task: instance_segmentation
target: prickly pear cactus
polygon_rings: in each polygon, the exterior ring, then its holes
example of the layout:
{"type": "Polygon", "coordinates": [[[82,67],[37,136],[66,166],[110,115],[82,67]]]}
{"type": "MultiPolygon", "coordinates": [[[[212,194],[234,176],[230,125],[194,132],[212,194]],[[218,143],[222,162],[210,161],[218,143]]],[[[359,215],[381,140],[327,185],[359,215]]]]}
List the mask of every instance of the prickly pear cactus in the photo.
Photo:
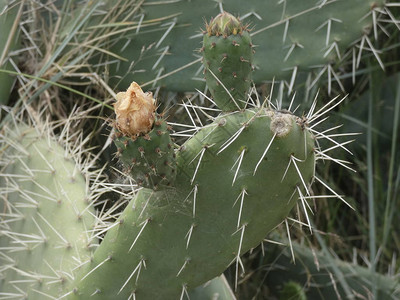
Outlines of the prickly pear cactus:
{"type": "Polygon", "coordinates": [[[239,19],[224,11],[209,22],[206,26],[204,34],[202,50],[206,81],[214,101],[222,111],[230,111],[242,109],[246,106],[247,102],[248,94],[251,84],[251,78],[253,55],[253,46],[251,42],[251,38],[246,26],[241,23],[239,19]]]}
{"type": "MultiPolygon", "coordinates": [[[[315,164],[318,159],[332,159],[324,151],[320,151],[315,140],[323,137],[336,144],[332,148],[344,146],[314,129],[332,102],[315,112],[315,101],[308,115],[298,118],[288,110],[274,109],[268,100],[245,106],[225,107],[228,98],[219,92],[214,93],[215,101],[223,111],[219,116],[210,116],[211,121],[205,126],[194,126],[195,134],[180,146],[173,144],[167,124],[156,112],[155,101],[151,94],[143,92],[136,83],[132,83],[128,90],[117,95],[115,110],[117,116],[115,141],[122,164],[139,185],[129,203],[116,215],[108,215],[116,222],[102,224],[101,242],[92,253],[88,247],[93,241],[88,233],[96,222],[102,223],[101,218],[95,218],[90,203],[85,202],[85,181],[72,171],[80,169],[64,160],[63,152],[48,135],[44,138],[33,129],[3,127],[12,135],[4,135],[4,175],[1,182],[6,196],[2,209],[6,211],[0,238],[2,248],[8,251],[6,259],[9,263],[3,272],[7,288],[30,292],[21,296],[32,298],[37,295],[73,299],[182,299],[198,286],[221,274],[230,265],[235,263],[238,275],[241,264],[240,255],[258,245],[272,229],[284,221],[293,207],[300,201],[307,215],[306,201],[311,195],[309,187],[315,178],[315,164]],[[15,248],[15,241],[22,245],[15,248]]],[[[248,83],[240,85],[229,79],[221,78],[221,83],[230,90],[240,86],[239,97],[248,83]]],[[[246,67],[238,68],[237,78],[248,78],[251,65],[246,61],[246,67]]],[[[234,46],[245,53],[243,63],[251,52],[250,43],[245,47],[234,46]]],[[[221,62],[223,77],[229,76],[231,66],[221,62]]],[[[230,40],[230,44],[239,43],[240,34],[230,40]]],[[[225,23],[224,16],[221,21],[235,34],[230,22],[225,23]]],[[[218,59],[209,65],[218,71],[218,59]]]]}
{"type": "Polygon", "coordinates": [[[73,277],[73,271],[77,266],[90,259],[92,248],[98,241],[90,238],[95,219],[92,207],[87,201],[87,187],[84,177],[80,174],[76,165],[64,148],[59,145],[47,131],[42,132],[37,123],[36,128],[20,125],[14,127],[5,125],[2,129],[0,138],[1,146],[1,169],[0,186],[2,198],[0,200],[1,217],[0,228],[1,269],[0,274],[0,288],[3,299],[7,294],[10,299],[35,299],[54,298],[62,295],[66,285],[73,277]]]}

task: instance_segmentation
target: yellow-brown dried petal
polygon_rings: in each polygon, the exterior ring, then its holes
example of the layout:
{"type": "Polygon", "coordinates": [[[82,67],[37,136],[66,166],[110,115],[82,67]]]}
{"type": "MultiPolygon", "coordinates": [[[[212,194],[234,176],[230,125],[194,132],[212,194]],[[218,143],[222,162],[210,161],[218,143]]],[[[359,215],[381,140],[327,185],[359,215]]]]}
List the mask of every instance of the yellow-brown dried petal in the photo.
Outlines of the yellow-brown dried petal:
{"type": "Polygon", "coordinates": [[[141,88],[136,82],[132,82],[126,92],[121,92],[116,95],[117,102],[114,105],[116,116],[116,120],[117,128],[125,135],[135,138],[139,135],[148,133],[152,128],[155,118],[155,109],[156,111],[155,101],[151,93],[144,93],[141,88]]]}

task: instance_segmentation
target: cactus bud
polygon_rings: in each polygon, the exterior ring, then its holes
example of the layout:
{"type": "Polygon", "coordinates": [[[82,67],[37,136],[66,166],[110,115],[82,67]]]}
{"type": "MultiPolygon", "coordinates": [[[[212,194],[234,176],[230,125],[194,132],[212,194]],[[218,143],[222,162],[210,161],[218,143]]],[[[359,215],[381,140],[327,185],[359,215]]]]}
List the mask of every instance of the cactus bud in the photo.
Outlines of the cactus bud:
{"type": "Polygon", "coordinates": [[[141,134],[147,134],[151,129],[155,119],[155,112],[156,108],[154,99],[151,92],[144,93],[141,88],[136,82],[132,82],[126,92],[121,92],[116,95],[117,102],[114,105],[116,116],[116,123],[118,130],[125,135],[135,139],[141,134]]]}
{"type": "Polygon", "coordinates": [[[222,12],[222,13],[218,15],[213,19],[212,19],[210,23],[206,25],[206,30],[209,36],[217,36],[221,35],[226,36],[232,35],[241,34],[244,28],[241,23],[239,19],[235,17],[231,14],[226,12],[222,12]]]}

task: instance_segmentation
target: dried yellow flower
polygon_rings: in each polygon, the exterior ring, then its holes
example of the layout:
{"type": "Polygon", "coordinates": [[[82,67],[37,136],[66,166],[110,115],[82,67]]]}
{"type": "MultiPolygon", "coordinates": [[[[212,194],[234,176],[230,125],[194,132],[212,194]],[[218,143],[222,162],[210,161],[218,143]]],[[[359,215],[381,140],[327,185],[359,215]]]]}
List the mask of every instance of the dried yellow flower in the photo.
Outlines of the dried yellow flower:
{"type": "Polygon", "coordinates": [[[116,116],[116,122],[118,130],[125,135],[134,139],[141,134],[147,134],[151,129],[155,119],[155,112],[156,108],[154,99],[151,92],[144,93],[141,88],[136,82],[132,82],[126,92],[119,92],[116,96],[117,101],[114,105],[116,116]]]}

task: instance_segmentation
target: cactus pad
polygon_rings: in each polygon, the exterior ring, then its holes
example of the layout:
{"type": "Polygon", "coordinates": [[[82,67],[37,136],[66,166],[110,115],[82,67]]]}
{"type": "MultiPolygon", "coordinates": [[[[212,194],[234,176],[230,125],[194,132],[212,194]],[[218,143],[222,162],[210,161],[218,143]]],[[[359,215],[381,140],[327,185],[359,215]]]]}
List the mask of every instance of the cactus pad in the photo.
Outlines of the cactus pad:
{"type": "Polygon", "coordinates": [[[246,27],[242,25],[240,21],[229,13],[224,12],[220,14],[207,25],[203,40],[203,63],[205,67],[205,74],[206,80],[214,101],[222,111],[230,111],[244,108],[248,97],[248,93],[251,83],[251,78],[253,54],[253,48],[250,35],[246,27]]]}
{"type": "Polygon", "coordinates": [[[139,136],[135,139],[123,136],[119,133],[117,133],[114,141],[118,149],[119,158],[128,173],[134,179],[138,185],[145,187],[150,187],[156,189],[162,186],[170,186],[174,181],[176,173],[176,167],[174,150],[174,146],[171,139],[166,121],[162,119],[158,119],[154,123],[153,129],[145,135],[139,136]]]}
{"type": "Polygon", "coordinates": [[[73,269],[85,261],[90,259],[91,248],[96,240],[91,239],[88,231],[92,229],[95,219],[92,207],[87,200],[86,183],[84,178],[79,172],[71,157],[66,156],[66,151],[50,137],[40,133],[38,129],[31,128],[24,125],[14,128],[4,126],[1,138],[1,158],[2,164],[0,182],[1,193],[0,206],[1,211],[0,234],[1,263],[0,280],[1,299],[7,295],[20,299],[36,299],[53,298],[62,295],[66,285],[73,277],[73,269]]]}
{"type": "Polygon", "coordinates": [[[111,299],[117,295],[123,299],[131,297],[138,299],[176,299],[182,294],[220,274],[233,262],[239,263],[241,254],[256,246],[265,236],[286,217],[301,193],[307,193],[307,185],[313,178],[315,161],[313,137],[304,127],[300,119],[292,115],[262,108],[255,110],[241,111],[219,117],[211,124],[202,129],[183,145],[177,153],[177,176],[173,188],[157,191],[141,188],[123,212],[116,224],[107,233],[90,263],[82,267],[71,289],[75,291],[73,299],[111,299]]]}

